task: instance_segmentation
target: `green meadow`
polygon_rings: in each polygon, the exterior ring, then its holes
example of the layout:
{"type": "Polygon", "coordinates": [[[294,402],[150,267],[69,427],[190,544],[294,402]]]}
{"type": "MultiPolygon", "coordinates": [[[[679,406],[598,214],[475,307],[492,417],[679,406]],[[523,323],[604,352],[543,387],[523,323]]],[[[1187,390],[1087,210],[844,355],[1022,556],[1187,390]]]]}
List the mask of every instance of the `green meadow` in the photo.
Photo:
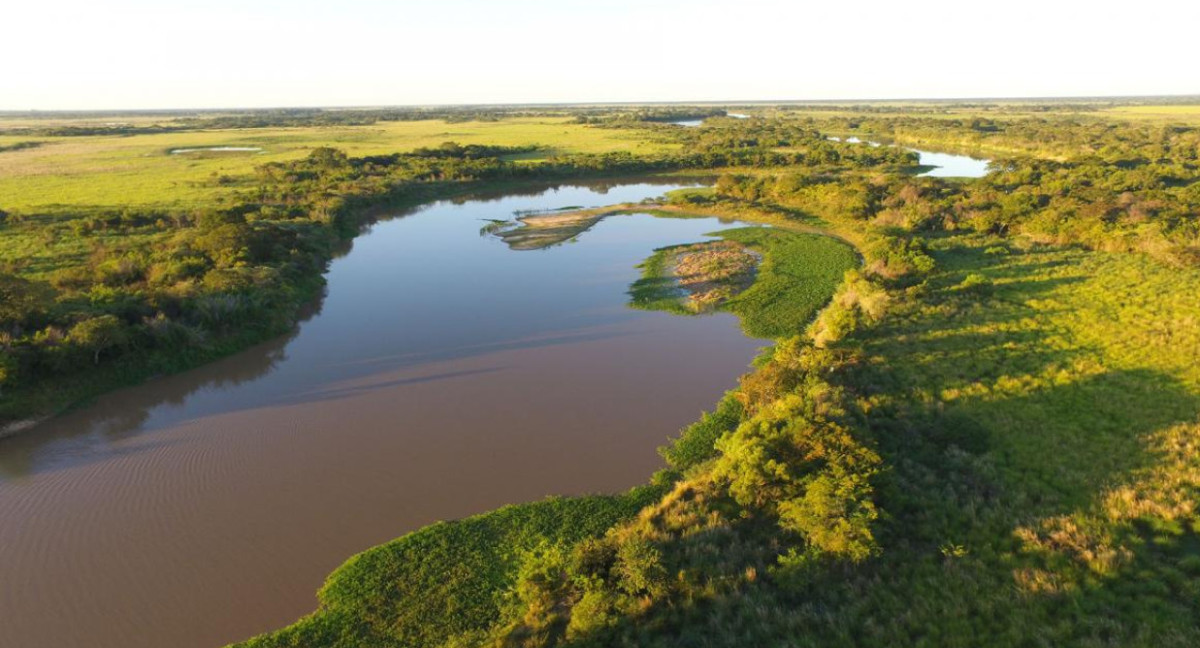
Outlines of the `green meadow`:
{"type": "Polygon", "coordinates": [[[622,130],[589,128],[564,117],[517,117],[503,120],[448,123],[443,120],[382,122],[358,126],[327,126],[181,131],[164,133],[81,137],[0,135],[0,148],[22,142],[41,141],[38,147],[0,152],[0,209],[24,213],[68,213],[104,208],[144,207],[189,209],[209,206],[230,200],[231,191],[255,185],[254,168],[265,163],[296,160],[318,147],[334,146],[356,156],[387,154],[437,146],[445,142],[507,146],[538,146],[537,154],[523,154],[521,158],[534,160],[560,154],[624,151],[645,154],[669,150],[673,146],[622,130]],[[170,154],[174,148],[255,147],[262,151],[170,154]]]}

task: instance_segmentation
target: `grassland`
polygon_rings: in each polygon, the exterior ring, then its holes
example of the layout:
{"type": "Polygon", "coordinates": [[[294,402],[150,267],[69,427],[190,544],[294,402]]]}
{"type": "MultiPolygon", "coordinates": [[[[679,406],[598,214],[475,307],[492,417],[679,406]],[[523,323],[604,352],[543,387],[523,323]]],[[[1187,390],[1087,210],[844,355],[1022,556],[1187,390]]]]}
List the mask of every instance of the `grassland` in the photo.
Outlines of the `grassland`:
{"type": "MultiPolygon", "coordinates": [[[[511,146],[536,144],[540,150],[517,157],[532,160],[558,154],[623,151],[653,153],[676,149],[678,145],[631,130],[590,128],[567,117],[516,117],[499,121],[449,122],[442,120],[383,122],[360,126],[324,126],[180,131],[166,133],[77,137],[0,134],[0,209],[21,213],[60,213],[125,207],[192,208],[217,204],[236,189],[250,186],[255,166],[268,162],[294,160],[321,146],[337,146],[351,155],[391,154],[453,141],[466,145],[480,143],[511,146]],[[223,146],[262,148],[260,152],[170,154],[171,149],[223,146]],[[5,147],[32,141],[41,144],[36,147],[12,151],[5,147]]],[[[1044,115],[1035,105],[1014,103],[1001,110],[971,106],[887,103],[897,114],[949,120],[981,117],[1010,120],[1044,115]]],[[[1190,122],[1200,119],[1200,105],[1121,105],[1104,107],[1079,114],[1093,120],[1124,119],[1190,122]]],[[[791,106],[782,112],[770,107],[756,108],[755,113],[817,118],[852,117],[863,113],[826,106],[791,106]]],[[[111,118],[98,119],[0,120],[0,127],[103,124],[111,118]]],[[[120,117],[122,123],[153,123],[152,117],[120,117]]],[[[962,141],[959,148],[978,150],[978,142],[962,141]]]]}
{"type": "Polygon", "coordinates": [[[732,635],[740,628],[758,645],[783,645],[799,633],[812,645],[1196,645],[1200,554],[1197,497],[1200,493],[1200,455],[1194,442],[1200,430],[1200,373],[1194,360],[1199,356],[1200,274],[1175,272],[1143,257],[1035,247],[1020,249],[986,237],[953,237],[934,242],[931,251],[941,268],[922,290],[898,296],[885,318],[839,345],[862,354],[845,382],[858,386],[859,404],[889,471],[877,502],[889,515],[880,530],[881,554],[857,570],[837,570],[798,594],[762,591],[749,601],[721,601],[685,616],[693,636],[732,635]],[[755,613],[735,611],[748,604],[755,613]]]}
{"type": "Polygon", "coordinates": [[[93,209],[133,207],[180,208],[208,207],[227,199],[232,191],[251,186],[257,164],[300,159],[319,146],[334,146],[356,156],[403,152],[448,142],[510,146],[538,145],[539,153],[525,159],[538,159],[557,154],[627,151],[650,154],[673,147],[626,130],[593,128],[573,123],[567,118],[509,118],[501,121],[447,123],[442,120],[383,122],[365,126],[272,128],[189,131],[121,136],[66,137],[0,136],[0,147],[33,140],[43,143],[38,147],[0,153],[0,209],[20,213],[76,213],[93,209]],[[173,148],[223,147],[261,147],[260,152],[170,154],[173,148]]]}
{"type": "Polygon", "coordinates": [[[1141,119],[1158,121],[1171,122],[1195,123],[1200,122],[1200,104],[1180,104],[1176,105],[1153,105],[1119,106],[1104,110],[1104,117],[1123,119],[1141,119]]]}
{"type": "Polygon", "coordinates": [[[1193,123],[1200,115],[1200,104],[1195,97],[1182,97],[1174,101],[1156,101],[1148,99],[1102,99],[1071,101],[1061,100],[966,100],[937,102],[903,101],[858,102],[850,104],[828,103],[801,103],[758,107],[753,111],[757,114],[821,118],[862,116],[864,112],[895,117],[914,116],[937,120],[954,120],[983,118],[1009,121],[1066,117],[1081,120],[1114,121],[1145,119],[1193,123]]]}

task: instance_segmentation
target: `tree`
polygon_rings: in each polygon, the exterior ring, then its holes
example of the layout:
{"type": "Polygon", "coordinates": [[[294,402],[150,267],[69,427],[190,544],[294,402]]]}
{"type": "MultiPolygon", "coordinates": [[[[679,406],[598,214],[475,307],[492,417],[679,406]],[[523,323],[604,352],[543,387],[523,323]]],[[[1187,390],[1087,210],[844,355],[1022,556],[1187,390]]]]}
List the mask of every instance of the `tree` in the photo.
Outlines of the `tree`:
{"type": "Polygon", "coordinates": [[[317,147],[310,152],[308,160],[313,166],[324,169],[333,169],[348,166],[348,157],[344,151],[331,147],[317,147]]]}
{"type": "Polygon", "coordinates": [[[0,395],[3,395],[4,387],[12,385],[16,381],[18,368],[18,364],[15,357],[11,353],[6,350],[0,349],[0,395]]]}
{"type": "Polygon", "coordinates": [[[125,327],[119,319],[112,315],[104,315],[83,320],[72,326],[67,335],[67,341],[91,352],[94,364],[98,364],[102,352],[113,348],[125,346],[128,342],[128,335],[125,327]]]}
{"type": "Polygon", "coordinates": [[[20,327],[33,318],[42,315],[52,300],[52,290],[44,284],[37,283],[12,274],[0,273],[0,330],[6,330],[15,334],[19,331],[20,327]]]}

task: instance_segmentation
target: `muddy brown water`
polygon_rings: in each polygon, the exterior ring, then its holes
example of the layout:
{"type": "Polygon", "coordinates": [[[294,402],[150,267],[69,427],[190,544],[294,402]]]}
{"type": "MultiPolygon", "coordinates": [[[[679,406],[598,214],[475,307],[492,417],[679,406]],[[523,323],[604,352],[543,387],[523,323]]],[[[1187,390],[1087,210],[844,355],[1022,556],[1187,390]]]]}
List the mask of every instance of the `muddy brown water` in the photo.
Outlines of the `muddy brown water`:
{"type": "Polygon", "coordinates": [[[291,334],[195,370],[119,391],[0,443],[0,645],[4,648],[212,648],[288,624],[316,607],[315,593],[327,574],[353,554],[438,520],[457,518],[550,495],[620,491],[644,482],[661,463],[655,449],[718,400],[766,342],[746,338],[732,316],[684,317],[627,309],[625,291],[654,247],[704,239],[704,234],[727,226],[712,219],[686,220],[634,215],[607,219],[572,243],[545,250],[514,251],[478,232],[485,218],[510,218],[514,210],[606,205],[657,196],[676,185],[633,184],[562,188],[496,198],[436,203],[372,226],[329,270],[327,295],[316,312],[291,334]]]}

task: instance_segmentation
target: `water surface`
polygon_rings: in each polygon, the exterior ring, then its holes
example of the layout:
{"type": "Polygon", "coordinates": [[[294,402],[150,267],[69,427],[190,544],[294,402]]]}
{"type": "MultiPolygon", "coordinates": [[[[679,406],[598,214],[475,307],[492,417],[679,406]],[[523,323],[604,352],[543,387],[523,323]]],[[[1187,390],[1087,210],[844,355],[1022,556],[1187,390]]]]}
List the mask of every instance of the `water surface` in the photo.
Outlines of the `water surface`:
{"type": "Polygon", "coordinates": [[[686,317],[628,309],[625,291],[639,273],[635,266],[658,246],[697,240],[724,225],[713,219],[660,219],[638,215],[609,218],[571,244],[538,251],[516,251],[478,233],[484,218],[508,218],[517,210],[606,205],[659,195],[680,185],[625,184],[606,187],[570,187],[488,199],[438,203],[376,225],[330,266],[327,298],[292,334],[189,372],[119,391],[0,443],[0,642],[3,648],[69,647],[180,648],[218,646],[290,623],[316,606],[314,594],[326,575],[352,554],[430,523],[558,494],[619,491],[643,482],[661,463],[654,450],[732,387],[763,341],[745,338],[732,315],[686,317]]]}
{"type": "Polygon", "coordinates": [[[935,167],[918,175],[934,177],[954,177],[977,178],[987,174],[990,160],[976,158],[971,156],[921,150],[909,148],[919,154],[919,164],[923,166],[930,166],[935,167]]]}
{"type": "MultiPolygon", "coordinates": [[[[930,151],[907,147],[903,148],[918,153],[919,158],[918,165],[934,167],[917,175],[919,176],[942,177],[954,177],[977,178],[987,174],[990,160],[978,158],[972,156],[930,151]]],[[[848,143],[863,143],[860,138],[853,136],[842,138],[831,135],[828,139],[835,141],[844,141],[848,143]]],[[[870,146],[877,147],[884,144],[874,141],[866,141],[870,146]]]]}

